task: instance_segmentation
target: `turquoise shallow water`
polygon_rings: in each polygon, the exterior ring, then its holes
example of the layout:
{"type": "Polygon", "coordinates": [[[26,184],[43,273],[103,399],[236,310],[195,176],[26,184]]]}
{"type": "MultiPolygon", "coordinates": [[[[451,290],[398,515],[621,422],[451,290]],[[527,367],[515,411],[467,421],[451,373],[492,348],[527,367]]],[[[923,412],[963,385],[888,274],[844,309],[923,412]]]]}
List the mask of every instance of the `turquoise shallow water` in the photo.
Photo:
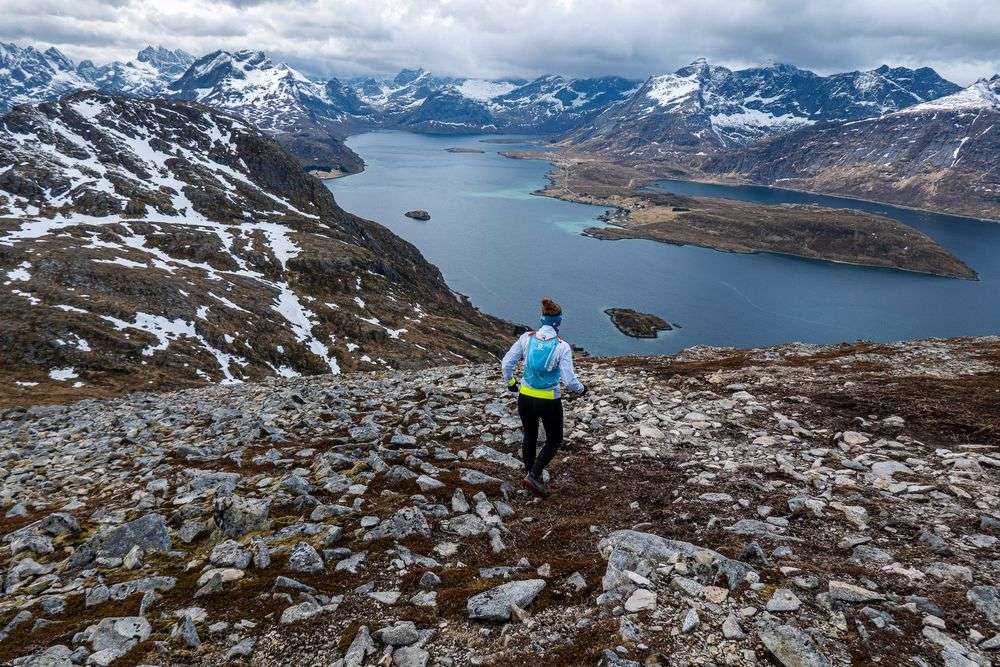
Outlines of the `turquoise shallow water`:
{"type": "Polygon", "coordinates": [[[581,236],[578,231],[596,224],[601,208],[530,195],[545,184],[547,162],[507,159],[497,154],[519,146],[481,143],[478,137],[437,137],[398,132],[376,132],[351,137],[347,144],[367,161],[364,173],[327,182],[339,203],[349,211],[381,223],[414,244],[441,269],[451,287],[467,295],[485,312],[533,325],[539,297],[547,294],[562,302],[566,314],[562,335],[597,355],[670,353],[692,345],[754,346],[793,341],[827,343],[859,339],[883,340],[1000,333],[1000,224],[912,211],[878,204],[765,188],[664,181],[656,187],[679,193],[734,198],[773,203],[812,203],[888,214],[929,234],[980,273],[980,282],[954,280],[883,269],[856,267],[768,254],[740,255],[640,240],[603,241],[581,236]],[[629,307],[659,315],[683,327],[652,340],[633,339],[618,333],[602,310],[612,307],[629,307]],[[427,222],[412,221],[401,214],[415,208],[427,209],[433,218],[427,222]],[[485,154],[447,153],[448,146],[483,149],[485,154]]]}

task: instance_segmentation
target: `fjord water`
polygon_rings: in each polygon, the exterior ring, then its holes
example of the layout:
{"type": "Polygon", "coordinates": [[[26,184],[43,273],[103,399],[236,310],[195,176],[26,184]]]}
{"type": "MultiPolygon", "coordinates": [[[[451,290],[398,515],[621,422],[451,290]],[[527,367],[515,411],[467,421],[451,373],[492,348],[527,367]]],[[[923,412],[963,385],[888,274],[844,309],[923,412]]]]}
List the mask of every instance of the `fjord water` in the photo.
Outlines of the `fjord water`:
{"type": "Polygon", "coordinates": [[[643,240],[602,241],[579,235],[582,229],[597,225],[602,208],[531,195],[545,184],[548,162],[507,159],[497,152],[528,147],[482,142],[480,137],[438,137],[399,132],[373,132],[352,137],[346,143],[368,163],[363,173],[327,182],[342,208],[383,224],[418,247],[442,271],[451,288],[468,295],[482,311],[534,326],[539,296],[550,295],[564,304],[563,336],[597,355],[670,353],[691,345],[756,346],[793,341],[828,343],[859,339],[888,340],[1000,333],[1000,224],[901,209],[884,205],[767,188],[662,181],[657,187],[682,194],[735,198],[768,203],[811,203],[873,211],[899,219],[931,236],[980,273],[980,281],[963,281],[884,269],[857,267],[769,254],[742,255],[643,240]],[[603,311],[612,307],[627,307],[659,315],[683,327],[650,340],[629,338],[617,331],[603,311]],[[433,217],[428,223],[409,220],[403,212],[423,208],[433,217]],[[449,146],[483,150],[483,154],[445,152],[449,146]]]}

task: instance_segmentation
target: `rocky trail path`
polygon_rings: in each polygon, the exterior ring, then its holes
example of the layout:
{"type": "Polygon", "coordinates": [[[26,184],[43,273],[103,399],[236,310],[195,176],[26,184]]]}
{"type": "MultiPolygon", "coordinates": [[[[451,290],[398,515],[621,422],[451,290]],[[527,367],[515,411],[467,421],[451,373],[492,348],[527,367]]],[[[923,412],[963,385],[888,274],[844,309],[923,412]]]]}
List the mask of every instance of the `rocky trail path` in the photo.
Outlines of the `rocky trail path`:
{"type": "Polygon", "coordinates": [[[520,491],[519,426],[512,401],[490,364],[289,379],[0,411],[0,573],[0,663],[21,665],[439,665],[993,665],[1000,656],[1000,338],[825,347],[795,345],[748,351],[694,348],[674,357],[588,360],[579,365],[590,394],[567,404],[568,447],[550,465],[554,495],[540,502],[520,491]]]}

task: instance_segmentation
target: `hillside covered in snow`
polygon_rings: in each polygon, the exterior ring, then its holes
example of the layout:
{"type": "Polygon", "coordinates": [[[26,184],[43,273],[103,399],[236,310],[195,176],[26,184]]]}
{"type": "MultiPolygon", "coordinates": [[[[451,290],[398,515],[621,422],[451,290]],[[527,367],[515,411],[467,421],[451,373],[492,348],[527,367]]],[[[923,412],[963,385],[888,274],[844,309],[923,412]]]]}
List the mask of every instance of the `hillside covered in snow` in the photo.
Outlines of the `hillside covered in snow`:
{"type": "Polygon", "coordinates": [[[35,106],[21,106],[0,120],[0,309],[5,325],[0,335],[5,350],[0,375],[4,394],[14,399],[31,392],[86,389],[87,396],[140,388],[169,387],[388,366],[401,367],[490,358],[498,351],[495,333],[503,325],[477,312],[447,288],[439,272],[416,249],[378,225],[343,212],[320,181],[308,175],[279,145],[245,122],[196,103],[143,100],[85,92],[35,106]]]}
{"type": "Polygon", "coordinates": [[[954,93],[874,118],[817,125],[769,138],[736,151],[718,154],[705,162],[703,168],[710,173],[756,182],[877,200],[976,217],[1000,219],[1000,178],[996,168],[1000,145],[1000,75],[979,81],[954,93]]]}
{"type": "Polygon", "coordinates": [[[606,151],[617,155],[657,159],[680,158],[744,146],[760,139],[818,123],[876,117],[952,93],[960,89],[928,68],[915,69],[883,66],[875,69],[822,76],[805,69],[783,64],[734,71],[700,59],[674,72],[650,77],[627,101],[608,108],[590,123],[569,134],[568,143],[578,149],[606,151]]]}

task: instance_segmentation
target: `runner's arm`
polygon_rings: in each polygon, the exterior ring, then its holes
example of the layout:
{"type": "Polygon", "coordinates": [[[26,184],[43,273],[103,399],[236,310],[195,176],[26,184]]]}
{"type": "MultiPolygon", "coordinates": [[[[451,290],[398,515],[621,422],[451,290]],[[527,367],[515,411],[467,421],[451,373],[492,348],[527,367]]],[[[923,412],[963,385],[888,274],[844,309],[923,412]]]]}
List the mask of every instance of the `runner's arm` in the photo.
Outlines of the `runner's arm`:
{"type": "Polygon", "coordinates": [[[520,362],[524,355],[523,334],[514,343],[503,358],[502,363],[502,370],[504,382],[509,385],[514,381],[514,372],[518,363],[520,362]]]}
{"type": "Polygon", "coordinates": [[[564,349],[560,355],[559,366],[562,380],[570,391],[576,393],[580,393],[584,391],[584,386],[577,377],[575,372],[572,355],[572,349],[568,343],[563,343],[564,349]]]}

